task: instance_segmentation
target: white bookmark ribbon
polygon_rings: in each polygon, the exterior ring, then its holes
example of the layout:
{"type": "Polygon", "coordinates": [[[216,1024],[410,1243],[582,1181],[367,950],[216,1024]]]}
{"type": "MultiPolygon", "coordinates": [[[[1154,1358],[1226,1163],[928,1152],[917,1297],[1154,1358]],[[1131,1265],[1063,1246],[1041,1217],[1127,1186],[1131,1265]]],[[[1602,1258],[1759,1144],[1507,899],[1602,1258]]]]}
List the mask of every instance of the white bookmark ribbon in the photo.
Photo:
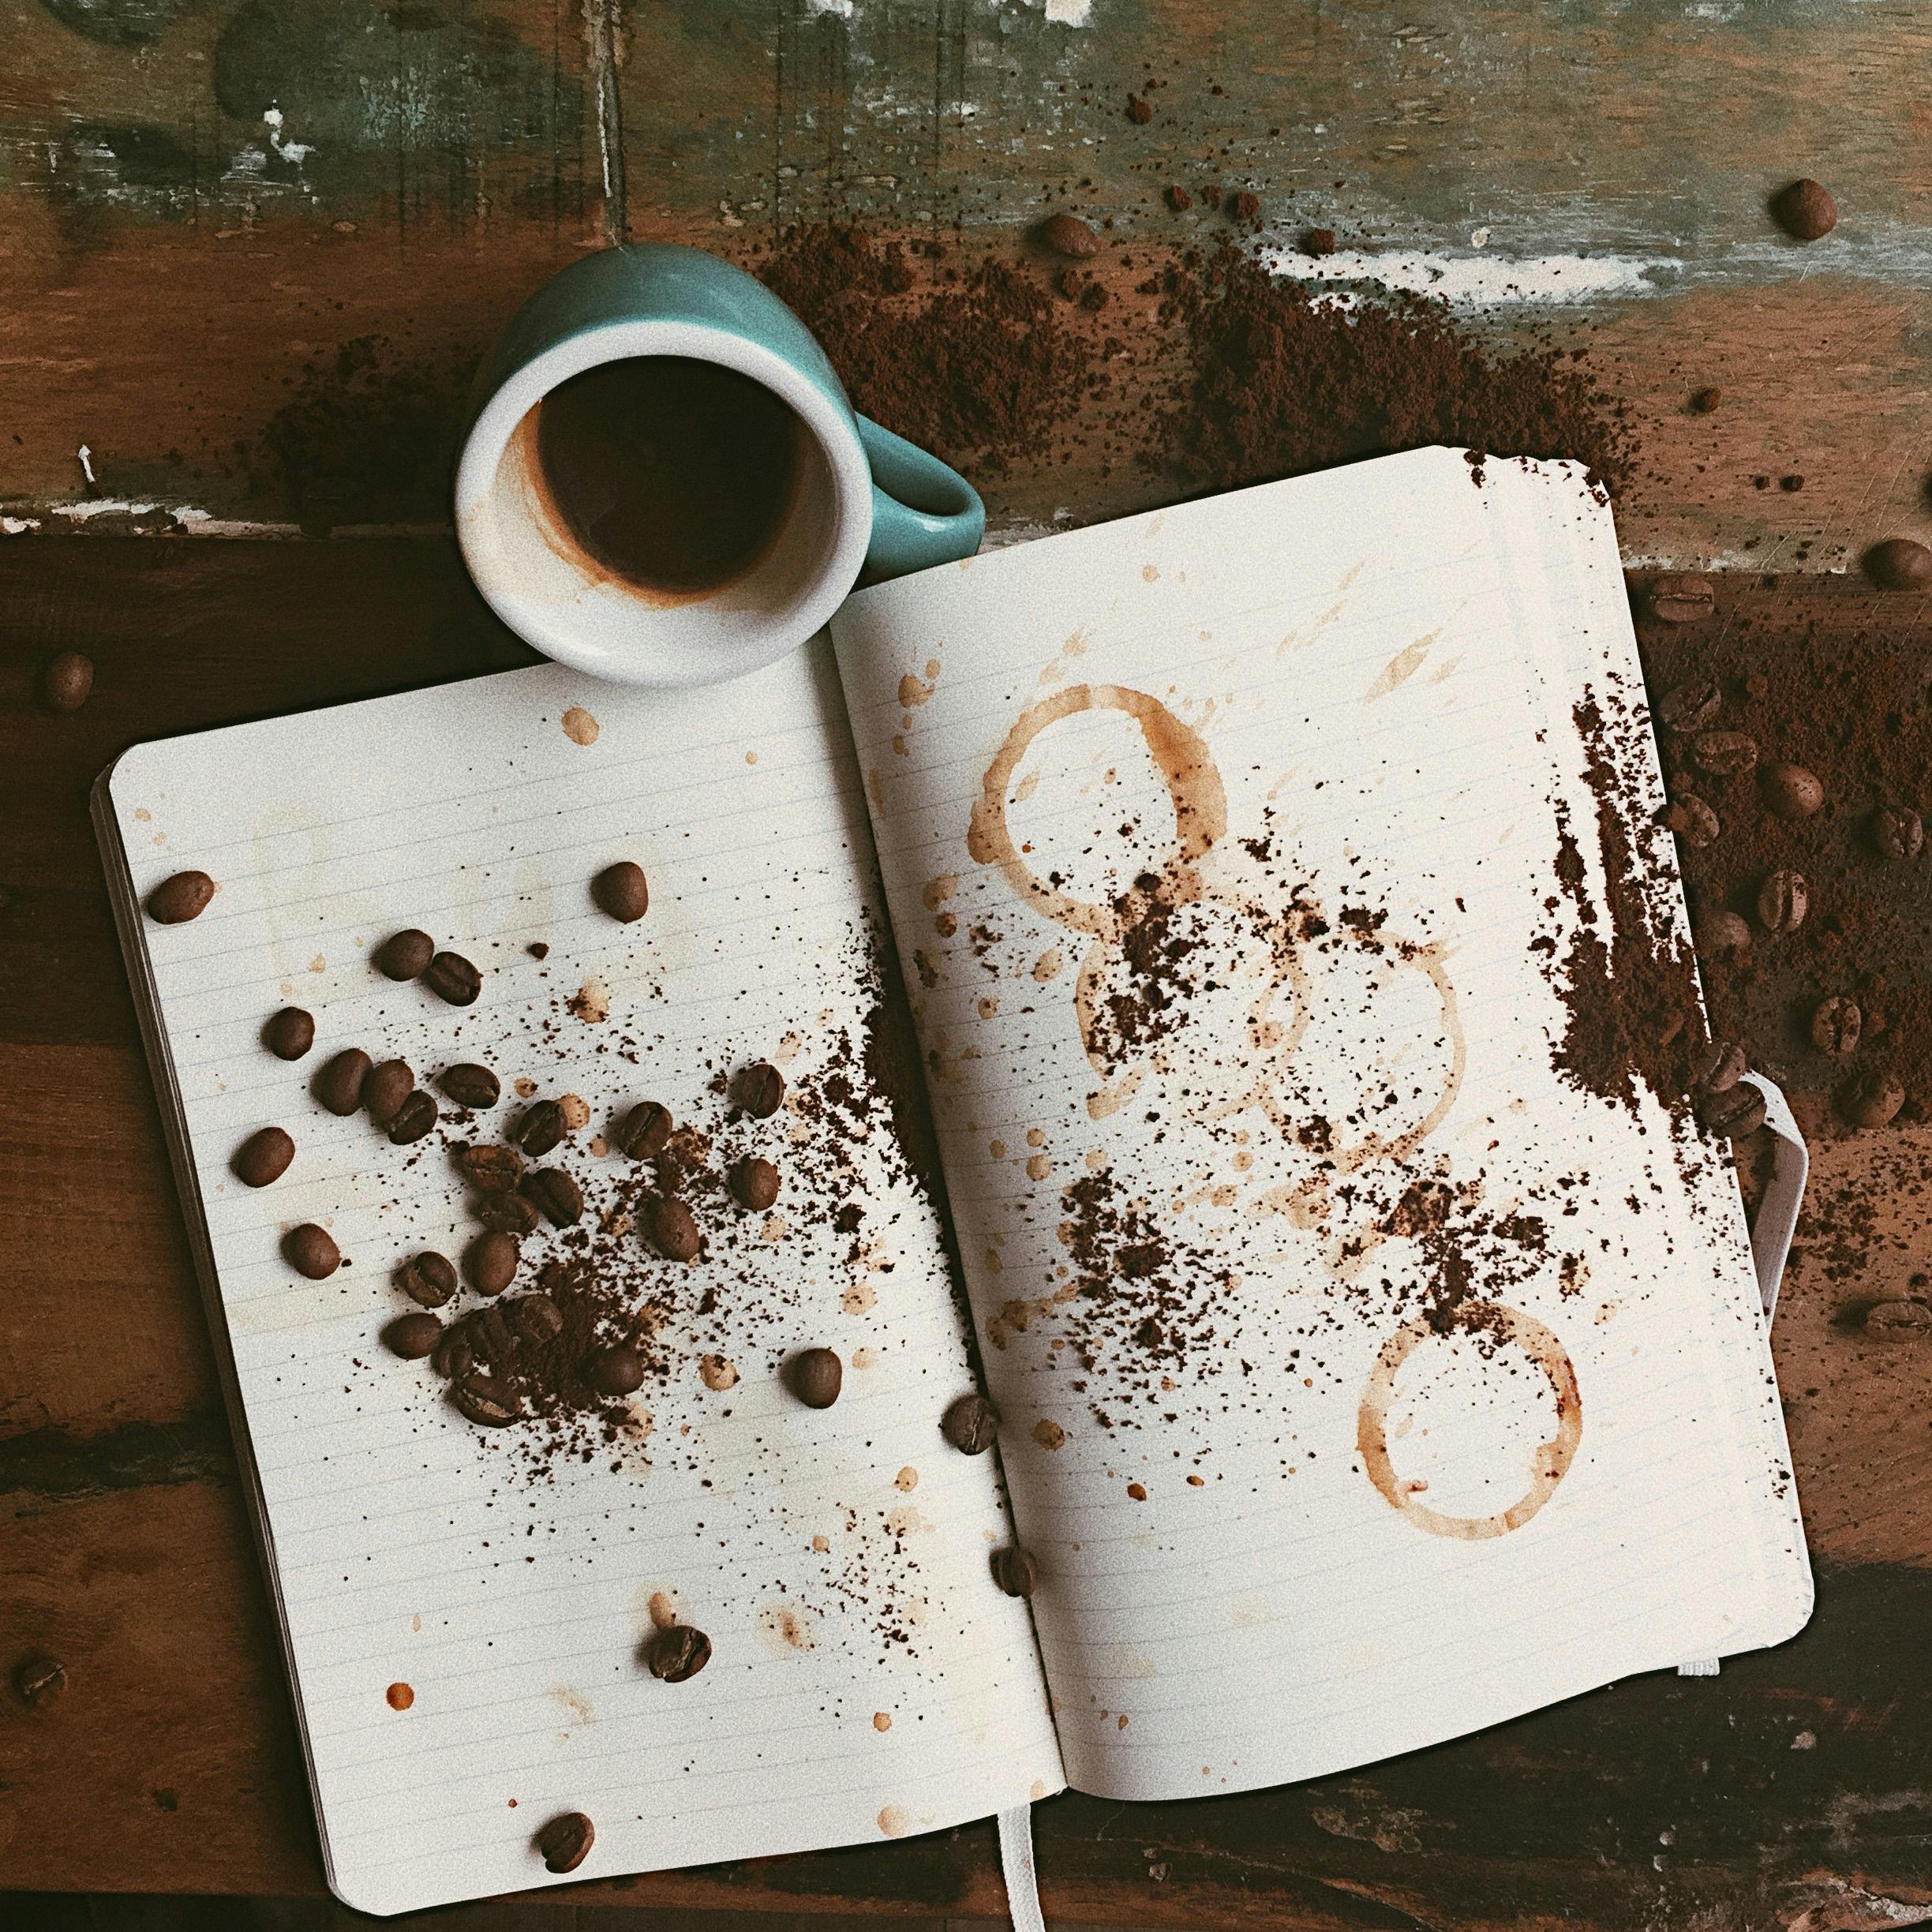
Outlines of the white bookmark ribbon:
{"type": "Polygon", "coordinates": [[[1015,1932],[1046,1932],[1043,1915],[1039,1900],[1031,1826],[1031,1805],[1021,1805],[998,1813],[997,1819],[1003,1876],[1007,1895],[1009,1915],[1015,1932]]]}

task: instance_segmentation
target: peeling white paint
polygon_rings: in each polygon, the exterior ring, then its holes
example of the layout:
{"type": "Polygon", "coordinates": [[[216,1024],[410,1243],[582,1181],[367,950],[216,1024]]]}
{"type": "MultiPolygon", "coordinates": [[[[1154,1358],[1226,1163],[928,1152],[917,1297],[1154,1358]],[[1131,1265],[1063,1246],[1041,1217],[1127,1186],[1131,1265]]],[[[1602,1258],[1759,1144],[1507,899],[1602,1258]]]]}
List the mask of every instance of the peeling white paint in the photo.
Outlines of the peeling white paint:
{"type": "Polygon", "coordinates": [[[1050,24],[1058,24],[1076,28],[1083,28],[1088,24],[1092,10],[1092,0],[1046,0],[1046,19],[1050,24]]]}
{"type": "Polygon", "coordinates": [[[807,11],[815,17],[829,15],[846,19],[853,17],[855,12],[855,0],[807,0],[807,11]]]}
{"type": "Polygon", "coordinates": [[[16,536],[38,530],[41,526],[40,519],[24,518],[12,515],[0,516],[0,534],[16,536]]]}
{"type": "Polygon", "coordinates": [[[78,447],[77,455],[84,480],[91,488],[96,485],[97,479],[91,462],[91,451],[89,446],[83,444],[78,447]]]}
{"type": "Polygon", "coordinates": [[[1478,305],[1567,302],[1654,294],[1676,280],[1682,265],[1671,258],[1554,254],[1514,259],[1504,256],[1474,257],[1416,250],[1342,251],[1316,258],[1285,247],[1266,251],[1263,258],[1271,271],[1304,281],[1376,282],[1390,287],[1440,297],[1451,304],[1478,305]]]}
{"type": "Polygon", "coordinates": [[[284,137],[285,116],[277,104],[272,104],[264,111],[263,118],[267,129],[269,145],[279,158],[298,168],[314,152],[314,145],[288,140],[284,137]]]}

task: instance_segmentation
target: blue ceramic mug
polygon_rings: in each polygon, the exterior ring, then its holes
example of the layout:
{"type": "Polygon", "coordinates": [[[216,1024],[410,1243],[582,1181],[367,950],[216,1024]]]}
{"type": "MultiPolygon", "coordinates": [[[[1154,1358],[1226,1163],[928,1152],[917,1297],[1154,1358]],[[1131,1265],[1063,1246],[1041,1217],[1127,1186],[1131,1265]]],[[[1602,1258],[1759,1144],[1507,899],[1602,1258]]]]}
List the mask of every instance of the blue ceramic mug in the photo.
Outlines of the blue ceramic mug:
{"type": "Polygon", "coordinates": [[[651,244],[604,250],[574,264],[538,290],[515,315],[478,376],[477,406],[458,462],[455,515],[467,567],[483,596],[512,630],[549,657],[607,678],[659,686],[703,683],[745,674],[792,650],[824,624],[865,569],[889,577],[972,556],[983,532],[984,506],[967,481],[940,460],[854,412],[828,359],[799,317],[752,275],[692,248],[651,244]],[[668,597],[627,580],[589,552],[559,511],[539,455],[538,423],[544,398],[570,379],[616,361],[672,356],[713,363],[751,379],[788,404],[799,426],[791,487],[764,546],[740,575],[700,593],[668,597]]]}

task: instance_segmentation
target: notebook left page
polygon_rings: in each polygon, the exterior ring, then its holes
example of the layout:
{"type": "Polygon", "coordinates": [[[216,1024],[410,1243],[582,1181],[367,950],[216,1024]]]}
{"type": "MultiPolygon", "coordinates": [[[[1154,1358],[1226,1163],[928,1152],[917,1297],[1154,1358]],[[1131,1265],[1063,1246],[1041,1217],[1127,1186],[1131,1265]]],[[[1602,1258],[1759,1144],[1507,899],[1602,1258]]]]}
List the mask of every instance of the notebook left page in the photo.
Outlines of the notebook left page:
{"type": "Polygon", "coordinates": [[[911,1105],[890,1074],[897,1034],[872,851],[829,656],[818,646],[745,684],[686,693],[623,692],[552,667],[136,748],[104,780],[95,803],[134,979],[190,1226],[255,1485],[332,1889],[355,1907],[384,1913],[552,1881],[532,1838],[557,1813],[587,1814],[597,1835],[578,1878],[851,1843],[949,1826],[1059,1788],[1061,1768],[1027,1609],[993,1585],[987,1552],[1010,1533],[994,1468],[945,1447],[937,1418],[972,1374],[911,1105]],[[432,1319],[465,1328],[516,1418],[461,1413],[437,1363],[393,1354],[384,1331],[417,1307],[397,1270],[423,1250],[456,1262],[466,1279],[432,1319]],[[440,1115],[425,1137],[399,1146],[363,1112],[339,1118],[313,1092],[317,1070],[346,1048],[405,1062],[440,1115]],[[505,1144],[544,1101],[562,1140],[525,1160],[577,1184],[537,1189],[538,1215],[468,1185],[462,1150],[505,1144]],[[481,995],[466,1006],[376,970],[374,949],[400,928],[420,928],[479,969],[481,995]],[[191,867],[219,888],[192,923],[157,925],[138,906],[161,880],[191,867]],[[675,1623],[706,1634],[710,1661],[684,1682],[660,1681],[644,1661],[654,1631],[675,1623]],[[494,1300],[468,1279],[481,1215],[511,1224],[517,1271],[494,1300]],[[814,1410],[791,1394],[784,1365],[804,1348],[833,1349],[844,1365],[839,1398],[814,1410]],[[269,1125],[291,1136],[294,1158],[271,1185],[245,1185],[231,1164],[245,1140],[269,1125]],[[625,859],[646,876],[649,911],[629,923],[598,908],[590,882],[625,859]],[[677,1129],[637,1160],[616,1146],[618,1123],[640,1101],[661,1102],[677,1129]],[[687,1203],[702,1249],[687,1263],[652,1245],[656,1202],[687,1203]],[[267,1050],[264,1022],[289,1005],[313,1014],[314,1046],[292,1063],[267,1050]],[[494,1106],[460,1107],[439,1081],[458,1062],[487,1066],[502,1084],[494,1106]],[[318,1281],[290,1264],[286,1237],[302,1223],[322,1229],[341,1264],[318,1281]],[[775,1112],[747,1111],[736,1076],[762,1061],[783,1080],[775,1112]],[[777,1200],[749,1208],[736,1164],[755,1157],[777,1170],[777,1200]]]}

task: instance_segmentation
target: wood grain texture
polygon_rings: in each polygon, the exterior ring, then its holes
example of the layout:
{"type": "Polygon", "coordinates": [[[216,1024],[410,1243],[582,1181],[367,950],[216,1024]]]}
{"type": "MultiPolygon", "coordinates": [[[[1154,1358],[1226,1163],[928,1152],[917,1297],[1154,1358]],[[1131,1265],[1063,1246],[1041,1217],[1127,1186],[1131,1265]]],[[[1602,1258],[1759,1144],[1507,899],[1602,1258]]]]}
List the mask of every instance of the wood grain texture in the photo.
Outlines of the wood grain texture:
{"type": "MultiPolygon", "coordinates": [[[[743,251],[795,221],[859,217],[888,231],[1010,252],[1041,214],[1063,202],[1114,222],[1110,245],[1160,253],[1214,231],[1215,217],[1170,214],[1162,187],[1209,178],[1263,196],[1262,246],[1290,246],[1312,223],[1340,231],[1335,271],[1487,289],[1487,333],[1582,346],[1642,437],[1646,459],[1622,508],[1630,557],[1826,569],[1892,530],[1932,534],[1925,345],[1932,316],[1932,185],[1921,163],[1932,20],[1904,0],[1774,0],[1745,8],[1638,0],[1618,9],[1264,0],[21,0],[0,110],[15,165],[0,187],[0,253],[9,276],[0,351],[13,441],[0,444],[0,496],[17,522],[45,528],[397,526],[440,519],[447,446],[474,360],[524,294],[582,249],[628,235],[743,251]],[[1838,230],[1808,249],[1777,234],[1766,197],[1800,171],[1827,179],[1843,210],[1838,230]],[[1690,391],[1715,384],[1727,399],[1714,418],[1686,415],[1690,391]],[[1126,95],[1151,84],[1151,121],[1129,123],[1126,95]]],[[[1115,515],[1148,499],[1145,480],[1079,462],[994,481],[996,529],[1115,515]]],[[[1176,373],[1174,343],[1128,329],[1119,373],[1127,387],[1176,373]]]]}
{"type": "MultiPolygon", "coordinates": [[[[145,737],[429,683],[525,661],[469,589],[448,539],[203,542],[109,538],[0,545],[0,1666],[44,1647],[69,1665],[68,1693],[47,1709],[0,1709],[0,1885],[317,1893],[321,1882],[269,1614],[243,1522],[231,1448],[84,811],[92,778],[121,748],[145,737]],[[84,646],[100,666],[93,699],[72,717],[39,709],[32,679],[53,650],[84,646]]],[[[1305,1928],[1704,1928],[1705,1932],[1817,1932],[1911,1923],[1932,1911],[1932,1684],[1920,1653],[1932,1606],[1932,1511],[1922,1478],[1932,1428],[1932,1346],[1885,1346],[1846,1316],[1932,1261],[1932,1209],[1901,1180],[1876,1219],[1863,1274],[1805,1252],[1788,1280],[1776,1342],[1810,1534],[1823,1568],[1818,1616],[1800,1640],[1705,1680],[1642,1679],[1394,1764],[1267,1794],[1144,1807],[1063,1797],[1038,1815],[1049,1915],[1094,1923],[1305,1928]]],[[[991,1831],[977,1827],[929,1840],[589,1885],[573,1899],[658,1908],[996,1917],[1003,1908],[991,1831]]],[[[1886,619],[1919,642],[1932,609],[1837,579],[1790,579],[1736,589],[1765,642],[1886,619]]],[[[1932,1129],[1835,1136],[1818,1121],[1814,1189],[1923,1170],[1932,1129]]]]}

